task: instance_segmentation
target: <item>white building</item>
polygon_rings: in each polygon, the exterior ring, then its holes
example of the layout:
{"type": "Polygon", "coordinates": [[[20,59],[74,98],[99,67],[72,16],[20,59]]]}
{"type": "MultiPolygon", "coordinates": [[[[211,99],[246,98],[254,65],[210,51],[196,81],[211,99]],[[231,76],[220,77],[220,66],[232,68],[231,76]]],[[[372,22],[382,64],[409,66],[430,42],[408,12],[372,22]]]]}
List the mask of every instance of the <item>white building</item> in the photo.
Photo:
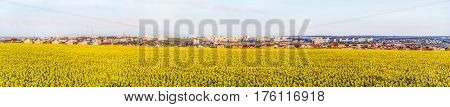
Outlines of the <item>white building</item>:
{"type": "Polygon", "coordinates": [[[229,38],[228,37],[228,41],[233,42],[240,42],[238,41],[242,40],[242,38],[238,36],[233,36],[229,38]]]}
{"type": "Polygon", "coordinates": [[[37,44],[43,44],[41,43],[45,42],[40,39],[37,39],[32,43],[37,44]]]}
{"type": "Polygon", "coordinates": [[[199,45],[200,44],[200,40],[196,39],[193,39],[193,45],[199,45]]]}
{"type": "Polygon", "coordinates": [[[77,41],[72,39],[71,39],[67,41],[66,44],[76,44],[77,41]]]}
{"type": "Polygon", "coordinates": [[[276,42],[284,42],[288,41],[288,37],[284,36],[278,36],[280,37],[275,37],[274,40],[276,42]]]}
{"type": "Polygon", "coordinates": [[[54,40],[53,39],[52,44],[59,44],[62,43],[58,40],[54,40]]]}
{"type": "Polygon", "coordinates": [[[358,42],[373,42],[375,40],[372,38],[358,38],[358,42]]]}
{"type": "Polygon", "coordinates": [[[358,39],[354,38],[343,38],[339,39],[339,42],[358,42],[358,39]]]}
{"type": "Polygon", "coordinates": [[[84,45],[89,45],[89,41],[85,40],[82,41],[77,44],[84,45]]]}
{"type": "Polygon", "coordinates": [[[102,43],[101,40],[95,39],[91,42],[91,45],[100,45],[102,43]]]}
{"type": "Polygon", "coordinates": [[[314,44],[318,44],[327,43],[331,41],[329,38],[317,37],[316,37],[312,39],[314,44]]]}
{"type": "Polygon", "coordinates": [[[34,42],[30,39],[26,39],[25,41],[24,39],[24,43],[28,44],[32,44],[34,42]]]}

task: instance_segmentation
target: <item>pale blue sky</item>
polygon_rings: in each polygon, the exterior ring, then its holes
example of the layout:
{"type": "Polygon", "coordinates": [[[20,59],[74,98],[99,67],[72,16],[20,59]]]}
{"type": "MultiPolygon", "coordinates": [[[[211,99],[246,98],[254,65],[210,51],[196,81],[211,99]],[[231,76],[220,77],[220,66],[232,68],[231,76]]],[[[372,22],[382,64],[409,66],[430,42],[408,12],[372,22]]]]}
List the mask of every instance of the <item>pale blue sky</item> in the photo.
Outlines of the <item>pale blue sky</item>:
{"type": "MultiPolygon", "coordinates": [[[[123,23],[137,25],[139,19],[153,19],[158,20],[169,19],[173,22],[179,19],[190,19],[197,21],[204,19],[257,19],[263,21],[276,18],[288,21],[288,19],[296,19],[300,27],[302,19],[311,19],[311,26],[313,26],[335,22],[337,21],[375,14],[441,1],[444,0],[8,0],[16,2],[43,8],[65,12],[123,23]]],[[[93,20],[75,16],[7,3],[0,0],[0,36],[27,36],[72,35],[83,35],[98,34],[107,35],[138,34],[138,28],[93,20]]],[[[439,35],[450,35],[450,2],[446,2],[440,4],[412,9],[348,22],[308,29],[307,35],[414,35],[418,36],[439,35]]],[[[222,29],[218,31],[222,34],[226,30],[222,29]]],[[[240,34],[237,30],[234,34],[240,34]]]]}

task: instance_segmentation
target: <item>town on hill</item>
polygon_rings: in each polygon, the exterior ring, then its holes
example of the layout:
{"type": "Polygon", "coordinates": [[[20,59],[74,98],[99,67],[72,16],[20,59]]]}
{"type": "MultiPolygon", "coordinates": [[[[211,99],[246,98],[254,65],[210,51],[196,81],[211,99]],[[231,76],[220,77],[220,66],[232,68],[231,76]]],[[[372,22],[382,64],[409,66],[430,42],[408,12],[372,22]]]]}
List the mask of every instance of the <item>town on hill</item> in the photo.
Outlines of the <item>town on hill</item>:
{"type": "Polygon", "coordinates": [[[84,36],[82,37],[0,37],[0,43],[15,43],[38,44],[67,44],[90,45],[114,45],[137,46],[167,46],[190,47],[228,48],[258,48],[262,47],[285,48],[325,48],[348,49],[374,49],[397,50],[450,50],[450,36],[289,36],[267,37],[258,37],[236,36],[231,37],[227,36],[182,37],[156,37],[120,36],[84,36]]]}

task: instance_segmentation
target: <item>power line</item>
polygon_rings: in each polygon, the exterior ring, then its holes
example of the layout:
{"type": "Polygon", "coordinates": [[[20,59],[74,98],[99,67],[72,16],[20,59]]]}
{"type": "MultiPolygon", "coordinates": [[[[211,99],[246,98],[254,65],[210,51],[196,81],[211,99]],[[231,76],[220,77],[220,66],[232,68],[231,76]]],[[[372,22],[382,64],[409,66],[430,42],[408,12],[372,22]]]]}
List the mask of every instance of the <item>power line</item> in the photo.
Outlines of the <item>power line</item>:
{"type": "Polygon", "coordinates": [[[108,20],[94,17],[83,15],[73,13],[62,11],[46,8],[36,6],[22,3],[10,1],[4,0],[0,0],[2,2],[14,5],[20,6],[33,8],[42,10],[56,13],[63,14],[67,15],[74,16],[87,19],[93,20],[101,22],[110,23],[121,25],[132,27],[140,27],[137,25],[129,24],[116,21],[108,20]]]}
{"type": "MultiPolygon", "coordinates": [[[[56,13],[61,14],[72,16],[88,19],[100,22],[115,24],[120,25],[131,27],[137,28],[141,27],[138,25],[130,24],[116,21],[110,20],[94,17],[83,15],[73,13],[69,12],[62,11],[53,9],[45,8],[37,6],[27,4],[16,2],[5,0],[0,0],[0,2],[2,2],[18,6],[20,6],[32,8],[56,13]]],[[[168,32],[166,31],[158,30],[160,31],[158,32],[168,32]]],[[[153,28],[149,28],[152,29],[153,31],[153,28]]]]}
{"type": "MultiPolygon", "coordinates": [[[[5,0],[0,0],[2,2],[14,5],[20,6],[33,8],[51,12],[68,15],[97,21],[107,23],[109,23],[121,25],[132,27],[136,27],[139,28],[139,25],[135,25],[111,20],[103,19],[100,18],[83,15],[73,13],[62,11],[46,8],[36,6],[22,3],[5,0]]],[[[406,8],[399,9],[385,12],[374,14],[358,17],[351,18],[337,21],[329,23],[308,27],[308,29],[315,28],[323,27],[325,26],[338,24],[343,23],[360,20],[373,17],[389,14],[405,11],[417,8],[426,7],[440,4],[450,2],[450,0],[446,0],[442,1],[434,2],[431,3],[414,6],[406,8]]],[[[298,32],[302,32],[302,33],[306,32],[306,29],[302,29],[298,32]]],[[[166,31],[161,31],[164,32],[166,31]]]]}
{"type": "Polygon", "coordinates": [[[329,23],[318,25],[312,26],[308,28],[316,28],[325,26],[338,24],[348,22],[360,20],[373,17],[389,14],[405,11],[418,8],[432,6],[432,5],[436,5],[444,3],[450,2],[450,0],[445,0],[443,1],[433,2],[431,3],[419,5],[406,8],[399,9],[385,12],[374,14],[363,16],[351,18],[337,21],[329,23]]]}

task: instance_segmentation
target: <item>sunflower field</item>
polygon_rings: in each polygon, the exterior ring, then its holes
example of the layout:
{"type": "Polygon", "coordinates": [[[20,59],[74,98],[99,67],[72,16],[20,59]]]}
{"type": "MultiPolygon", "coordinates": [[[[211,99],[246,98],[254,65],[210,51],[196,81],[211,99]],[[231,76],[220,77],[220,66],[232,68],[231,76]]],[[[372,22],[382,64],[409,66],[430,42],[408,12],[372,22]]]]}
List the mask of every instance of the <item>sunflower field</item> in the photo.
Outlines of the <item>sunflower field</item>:
{"type": "Polygon", "coordinates": [[[450,51],[423,51],[401,50],[359,50],[337,49],[300,49],[266,48],[233,49],[213,48],[175,47],[149,47],[127,46],[99,46],[77,45],[27,44],[16,44],[6,43],[0,45],[0,87],[450,87],[450,51]]]}

